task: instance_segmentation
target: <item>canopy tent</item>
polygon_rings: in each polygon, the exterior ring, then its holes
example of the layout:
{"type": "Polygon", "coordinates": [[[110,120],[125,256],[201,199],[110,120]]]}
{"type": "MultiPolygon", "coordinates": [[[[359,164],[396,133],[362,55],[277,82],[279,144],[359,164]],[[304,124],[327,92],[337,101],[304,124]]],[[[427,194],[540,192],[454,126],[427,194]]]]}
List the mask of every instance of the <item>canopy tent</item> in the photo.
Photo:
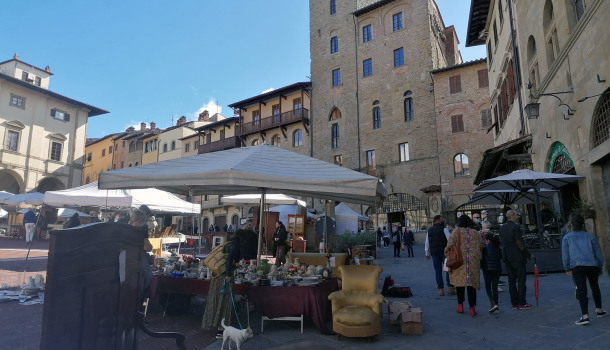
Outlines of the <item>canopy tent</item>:
{"type": "Polygon", "coordinates": [[[10,198],[2,200],[2,203],[14,206],[18,206],[22,204],[31,205],[35,206],[43,204],[43,200],[44,194],[39,192],[28,192],[30,193],[18,194],[10,197],[10,198]]]}
{"type": "Polygon", "coordinates": [[[79,206],[121,207],[132,207],[132,197],[127,192],[127,190],[99,190],[97,182],[93,182],[85,185],[68,189],[55,191],[47,191],[44,195],[43,200],[45,204],[56,207],[79,206]]]}
{"type": "Polygon", "coordinates": [[[8,218],[8,212],[4,210],[1,207],[0,210],[0,219],[4,219],[8,218]]]}
{"type": "Polygon", "coordinates": [[[99,190],[97,181],[89,184],[69,189],[57,191],[50,191],[46,192],[43,199],[44,203],[51,206],[62,207],[70,206],[131,207],[137,208],[143,205],[147,205],[153,212],[162,213],[171,213],[198,214],[200,211],[200,205],[185,201],[170,193],[153,188],[137,189],[99,190]]]}
{"type": "MultiPolygon", "coordinates": [[[[257,194],[244,194],[228,196],[221,197],[221,202],[225,204],[259,204],[261,200],[261,193],[257,194]]],[[[306,202],[301,200],[296,199],[283,194],[275,194],[267,194],[265,198],[265,203],[269,205],[273,204],[276,205],[298,205],[302,207],[306,207],[306,202]]]]}
{"type": "Polygon", "coordinates": [[[4,191],[0,191],[0,204],[7,204],[3,202],[5,199],[9,199],[15,195],[9,192],[4,191]]]}
{"type": "Polygon", "coordinates": [[[346,231],[358,232],[358,221],[368,221],[369,218],[360,214],[353,210],[348,206],[344,203],[339,203],[335,208],[336,234],[342,234],[346,231]]]}
{"type": "MultiPolygon", "coordinates": [[[[175,193],[187,195],[262,193],[260,218],[265,204],[265,193],[279,193],[374,205],[387,194],[383,183],[377,178],[323,161],[270,145],[244,147],[174,159],[100,173],[99,185],[102,189],[157,187],[175,193]]],[[[259,234],[259,259],[261,248],[261,238],[259,234]]],[[[262,231],[262,219],[258,228],[262,231]]]]}
{"type": "Polygon", "coordinates": [[[387,193],[383,184],[378,178],[323,161],[270,145],[257,145],[185,157],[100,173],[99,188],[106,189],[154,187],[174,193],[185,195],[260,193],[262,189],[266,189],[266,193],[278,193],[373,205],[387,193]]]}

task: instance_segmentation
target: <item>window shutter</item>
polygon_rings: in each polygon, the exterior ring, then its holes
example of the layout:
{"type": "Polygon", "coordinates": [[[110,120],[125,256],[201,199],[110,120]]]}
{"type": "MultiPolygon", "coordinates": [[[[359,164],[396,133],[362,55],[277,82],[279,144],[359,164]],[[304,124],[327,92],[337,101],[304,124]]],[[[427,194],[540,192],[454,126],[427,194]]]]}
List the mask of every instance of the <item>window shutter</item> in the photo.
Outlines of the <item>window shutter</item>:
{"type": "Polygon", "coordinates": [[[514,61],[510,60],[509,63],[507,70],[509,100],[511,104],[514,100],[516,92],[515,85],[513,62],[514,61]]]}
{"type": "Polygon", "coordinates": [[[479,88],[483,88],[488,87],[489,83],[488,82],[488,76],[487,71],[486,69],[482,69],[477,71],[478,75],[478,80],[479,88]]]}

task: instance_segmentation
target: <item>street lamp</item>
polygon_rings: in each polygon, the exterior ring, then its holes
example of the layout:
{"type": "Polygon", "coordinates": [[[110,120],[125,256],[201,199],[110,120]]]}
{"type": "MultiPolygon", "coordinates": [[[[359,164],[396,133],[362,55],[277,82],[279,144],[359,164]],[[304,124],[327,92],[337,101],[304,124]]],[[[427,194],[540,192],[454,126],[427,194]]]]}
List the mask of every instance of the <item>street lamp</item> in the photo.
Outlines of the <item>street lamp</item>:
{"type": "MultiPolygon", "coordinates": [[[[557,98],[559,101],[559,106],[566,106],[568,110],[568,115],[573,115],[576,110],[571,108],[568,104],[564,103],[558,95],[563,94],[573,93],[573,91],[569,91],[548,93],[542,93],[535,97],[531,91],[534,86],[534,83],[528,83],[527,87],[530,92],[530,100],[538,100],[542,96],[551,96],[557,98]]],[[[540,104],[536,102],[530,102],[524,107],[528,119],[537,119],[540,114],[539,108],[540,104]]],[[[570,118],[565,118],[565,114],[564,119],[568,119],[570,118]]]]}

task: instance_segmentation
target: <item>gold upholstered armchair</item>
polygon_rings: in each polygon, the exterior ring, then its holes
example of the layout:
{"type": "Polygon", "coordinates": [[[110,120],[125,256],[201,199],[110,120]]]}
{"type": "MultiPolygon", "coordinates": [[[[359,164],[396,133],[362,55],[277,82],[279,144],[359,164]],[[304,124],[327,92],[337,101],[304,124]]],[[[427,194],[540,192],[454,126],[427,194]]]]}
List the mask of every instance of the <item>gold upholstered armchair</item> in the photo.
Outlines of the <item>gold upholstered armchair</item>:
{"type": "Polygon", "coordinates": [[[332,309],[333,331],[337,333],[339,338],[342,335],[348,337],[369,337],[369,341],[376,335],[381,332],[381,305],[384,299],[382,295],[378,293],[378,280],[383,268],[379,266],[363,265],[345,265],[338,267],[342,277],[342,283],[341,290],[331,293],[328,298],[331,300],[332,309]]]}

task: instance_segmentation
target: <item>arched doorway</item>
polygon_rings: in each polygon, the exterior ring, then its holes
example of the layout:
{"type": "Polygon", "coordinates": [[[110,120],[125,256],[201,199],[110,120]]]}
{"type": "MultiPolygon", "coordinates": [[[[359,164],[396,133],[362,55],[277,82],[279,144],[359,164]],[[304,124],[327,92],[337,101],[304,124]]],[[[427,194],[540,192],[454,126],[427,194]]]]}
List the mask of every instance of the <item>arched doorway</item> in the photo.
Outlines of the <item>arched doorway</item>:
{"type": "Polygon", "coordinates": [[[25,189],[23,181],[19,175],[10,170],[5,169],[0,171],[0,190],[16,194],[22,193],[25,189]]]}
{"type": "Polygon", "coordinates": [[[406,193],[391,193],[378,207],[370,206],[364,214],[370,216],[375,215],[373,221],[375,225],[380,227],[398,222],[403,226],[408,225],[415,230],[419,230],[427,224],[427,208],[426,203],[414,196],[406,193]]]}
{"type": "MultiPolygon", "coordinates": [[[[547,172],[562,174],[576,175],[576,173],[573,161],[566,146],[560,142],[555,142],[550,147],[548,155],[547,172]]],[[[580,197],[580,193],[578,183],[572,183],[561,187],[559,203],[553,203],[553,211],[560,216],[561,225],[567,221],[567,218],[573,207],[580,197]]]]}
{"type": "Polygon", "coordinates": [[[35,190],[42,193],[44,193],[47,191],[63,190],[65,187],[63,183],[59,180],[55,178],[50,177],[46,177],[40,181],[38,186],[35,190]]]}

